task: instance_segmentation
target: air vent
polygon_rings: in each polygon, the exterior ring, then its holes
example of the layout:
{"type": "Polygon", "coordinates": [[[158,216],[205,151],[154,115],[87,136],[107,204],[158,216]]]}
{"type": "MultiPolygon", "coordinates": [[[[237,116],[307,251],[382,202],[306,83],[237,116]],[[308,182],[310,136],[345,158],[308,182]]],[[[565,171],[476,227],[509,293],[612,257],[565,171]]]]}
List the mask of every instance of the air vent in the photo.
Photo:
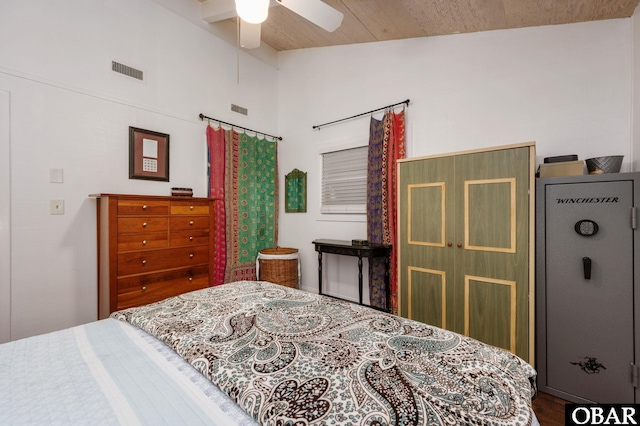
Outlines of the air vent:
{"type": "Polygon", "coordinates": [[[248,109],[234,104],[231,104],[231,111],[240,114],[247,116],[248,116],[248,109]]]}
{"type": "Polygon", "coordinates": [[[143,81],[144,80],[143,75],[143,71],[139,70],[115,61],[112,61],[112,71],[143,81]]]}

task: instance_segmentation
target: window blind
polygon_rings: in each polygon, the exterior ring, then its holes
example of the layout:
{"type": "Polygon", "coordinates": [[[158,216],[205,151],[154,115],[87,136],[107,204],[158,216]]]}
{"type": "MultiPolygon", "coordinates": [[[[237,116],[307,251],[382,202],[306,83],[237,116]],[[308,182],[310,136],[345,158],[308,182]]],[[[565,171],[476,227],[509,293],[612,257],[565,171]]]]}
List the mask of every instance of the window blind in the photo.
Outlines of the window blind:
{"type": "Polygon", "coordinates": [[[368,146],[324,153],[322,157],[322,168],[321,213],[366,213],[367,175],[367,166],[368,146]]]}

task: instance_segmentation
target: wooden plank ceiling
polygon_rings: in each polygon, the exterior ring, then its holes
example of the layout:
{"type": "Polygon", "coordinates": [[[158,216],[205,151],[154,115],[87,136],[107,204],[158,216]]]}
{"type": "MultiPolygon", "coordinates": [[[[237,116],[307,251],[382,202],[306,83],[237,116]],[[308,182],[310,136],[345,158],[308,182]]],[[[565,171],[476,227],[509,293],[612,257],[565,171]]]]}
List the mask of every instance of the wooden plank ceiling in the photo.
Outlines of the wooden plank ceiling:
{"type": "Polygon", "coordinates": [[[571,23],[631,17],[640,0],[323,0],[328,4],[345,14],[342,24],[333,34],[325,31],[282,6],[270,7],[268,19],[262,25],[262,41],[278,51],[306,48],[349,44],[482,31],[571,23]]]}

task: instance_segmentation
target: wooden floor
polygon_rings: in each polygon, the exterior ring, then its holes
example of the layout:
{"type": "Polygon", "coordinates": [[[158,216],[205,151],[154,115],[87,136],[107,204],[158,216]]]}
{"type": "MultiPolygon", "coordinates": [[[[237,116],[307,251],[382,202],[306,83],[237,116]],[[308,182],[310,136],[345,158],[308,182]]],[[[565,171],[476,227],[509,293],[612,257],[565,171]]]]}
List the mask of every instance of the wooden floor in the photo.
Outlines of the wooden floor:
{"type": "Polygon", "coordinates": [[[538,392],[535,399],[533,401],[532,406],[535,414],[541,426],[564,426],[564,405],[569,402],[545,393],[538,392]]]}

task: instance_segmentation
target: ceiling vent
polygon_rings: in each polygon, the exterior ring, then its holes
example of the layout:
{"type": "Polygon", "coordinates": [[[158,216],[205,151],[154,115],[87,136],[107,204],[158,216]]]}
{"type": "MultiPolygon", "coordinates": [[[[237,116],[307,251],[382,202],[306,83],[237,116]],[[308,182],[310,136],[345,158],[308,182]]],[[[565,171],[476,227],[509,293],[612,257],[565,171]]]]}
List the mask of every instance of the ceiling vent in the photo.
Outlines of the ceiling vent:
{"type": "Polygon", "coordinates": [[[131,67],[115,61],[112,61],[112,71],[143,81],[144,80],[143,71],[131,67]]]}
{"type": "Polygon", "coordinates": [[[248,116],[248,109],[232,103],[231,102],[230,107],[231,111],[245,116],[248,116]]]}

